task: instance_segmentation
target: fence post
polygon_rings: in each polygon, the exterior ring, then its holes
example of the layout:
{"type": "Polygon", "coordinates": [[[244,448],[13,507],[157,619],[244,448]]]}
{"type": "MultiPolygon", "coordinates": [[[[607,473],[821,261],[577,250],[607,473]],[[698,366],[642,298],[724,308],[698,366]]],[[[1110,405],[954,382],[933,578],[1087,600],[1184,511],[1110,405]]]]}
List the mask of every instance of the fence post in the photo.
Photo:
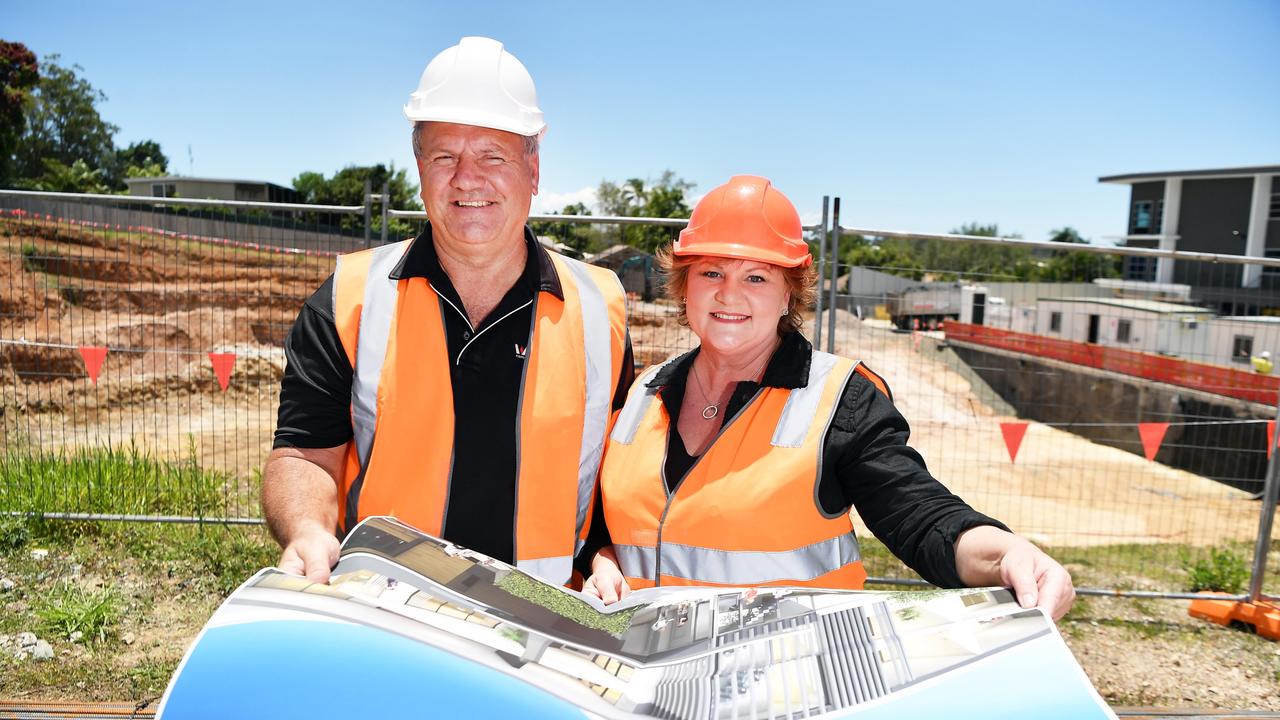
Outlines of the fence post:
{"type": "Polygon", "coordinates": [[[839,247],[841,232],[839,221],[840,209],[840,197],[835,197],[833,201],[831,228],[831,247],[830,260],[831,268],[830,277],[831,285],[829,298],[827,336],[827,352],[835,354],[835,331],[837,300],[837,291],[836,287],[839,263],[839,247]]]}
{"type": "Polygon", "coordinates": [[[817,268],[818,280],[818,289],[815,300],[815,310],[813,347],[820,350],[823,335],[822,330],[822,318],[823,304],[822,279],[825,271],[829,197],[823,195],[822,204],[822,219],[819,231],[819,255],[817,268]]]}
{"type": "Polygon", "coordinates": [[[1280,492],[1280,452],[1276,449],[1280,441],[1280,398],[1277,400],[1277,432],[1268,440],[1268,451],[1270,455],[1264,481],[1261,513],[1250,582],[1249,597],[1252,602],[1257,602],[1261,599],[1267,559],[1278,496],[1280,492]]]}
{"type": "Polygon", "coordinates": [[[389,195],[389,185],[387,181],[383,183],[380,199],[381,207],[381,244],[385,245],[388,241],[388,215],[390,198],[389,195]]]}
{"type": "Polygon", "coordinates": [[[364,230],[364,242],[366,248],[371,245],[371,192],[372,188],[370,179],[365,179],[363,186],[363,197],[362,202],[363,206],[364,230]]]}

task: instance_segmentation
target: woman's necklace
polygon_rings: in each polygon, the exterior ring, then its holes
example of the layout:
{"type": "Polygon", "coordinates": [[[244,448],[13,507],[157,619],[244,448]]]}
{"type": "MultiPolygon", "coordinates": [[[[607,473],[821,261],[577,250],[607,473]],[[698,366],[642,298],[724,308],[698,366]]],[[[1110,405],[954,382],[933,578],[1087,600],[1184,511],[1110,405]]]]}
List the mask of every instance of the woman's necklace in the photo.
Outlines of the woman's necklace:
{"type": "MultiPolygon", "coordinates": [[[[708,420],[714,419],[718,414],[720,405],[722,401],[712,402],[710,397],[706,391],[698,375],[696,363],[691,366],[690,373],[693,375],[695,383],[703,397],[708,403],[701,411],[702,418],[708,420]]],[[[758,366],[755,371],[748,376],[754,379],[763,366],[758,366]]],[[[765,358],[766,365],[770,356],[765,358]]]]}

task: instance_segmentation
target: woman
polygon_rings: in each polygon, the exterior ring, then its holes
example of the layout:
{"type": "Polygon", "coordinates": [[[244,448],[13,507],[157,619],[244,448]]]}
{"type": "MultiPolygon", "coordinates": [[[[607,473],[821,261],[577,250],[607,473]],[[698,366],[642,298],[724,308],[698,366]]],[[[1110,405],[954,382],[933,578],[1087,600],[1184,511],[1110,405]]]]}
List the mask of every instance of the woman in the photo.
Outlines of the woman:
{"type": "Polygon", "coordinates": [[[681,318],[700,340],[699,348],[644,373],[633,386],[607,443],[600,479],[603,514],[612,546],[598,538],[585,591],[611,602],[635,588],[662,585],[792,585],[856,589],[866,580],[848,510],[855,507],[873,534],[928,581],[943,586],[1011,586],[1023,607],[1042,606],[1056,619],[1067,612],[1075,595],[1068,572],[1036,547],[965,504],[930,476],[921,457],[904,443],[910,431],[879,376],[857,362],[814,350],[800,333],[800,311],[813,300],[816,273],[793,205],[764,178],[738,175],[700,201],[672,249],[659,253],[670,295],[682,305],[681,318]]]}

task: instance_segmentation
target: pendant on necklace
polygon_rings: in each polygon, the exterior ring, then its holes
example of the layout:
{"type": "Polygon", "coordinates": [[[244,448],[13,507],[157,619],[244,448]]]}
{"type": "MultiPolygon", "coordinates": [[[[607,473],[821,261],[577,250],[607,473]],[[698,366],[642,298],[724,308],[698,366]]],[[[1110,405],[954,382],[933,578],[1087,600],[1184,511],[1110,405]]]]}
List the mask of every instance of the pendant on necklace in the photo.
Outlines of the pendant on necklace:
{"type": "Polygon", "coordinates": [[[715,418],[718,413],[718,404],[712,404],[704,407],[701,414],[703,418],[709,420],[715,418]]]}

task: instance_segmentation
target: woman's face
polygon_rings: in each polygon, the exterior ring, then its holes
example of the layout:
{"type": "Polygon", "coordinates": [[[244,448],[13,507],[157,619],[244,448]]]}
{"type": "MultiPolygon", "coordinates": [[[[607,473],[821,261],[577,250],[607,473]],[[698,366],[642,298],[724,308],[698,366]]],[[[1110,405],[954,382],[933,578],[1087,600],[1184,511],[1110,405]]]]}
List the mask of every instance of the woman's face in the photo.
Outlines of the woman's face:
{"type": "Polygon", "coordinates": [[[691,330],[699,337],[702,347],[724,355],[751,354],[771,350],[778,336],[778,320],[788,308],[790,298],[783,268],[765,262],[701,256],[689,267],[686,290],[686,312],[691,330]]]}

